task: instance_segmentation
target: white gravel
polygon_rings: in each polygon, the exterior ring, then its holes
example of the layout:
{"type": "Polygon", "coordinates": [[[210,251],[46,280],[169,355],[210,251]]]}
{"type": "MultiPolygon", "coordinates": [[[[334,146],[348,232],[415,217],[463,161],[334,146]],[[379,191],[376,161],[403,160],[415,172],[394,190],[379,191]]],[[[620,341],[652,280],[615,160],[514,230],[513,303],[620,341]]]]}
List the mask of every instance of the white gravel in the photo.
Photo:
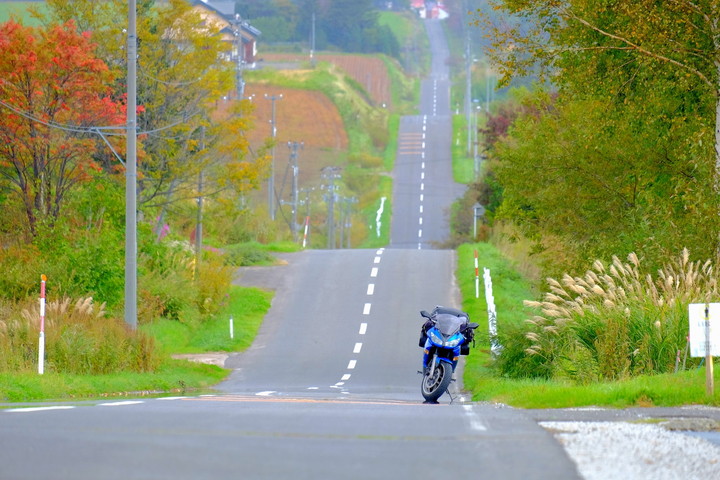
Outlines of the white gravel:
{"type": "Polygon", "coordinates": [[[623,422],[540,422],[541,426],[553,433],[575,463],[581,476],[586,480],[611,480],[615,479],[650,480],[703,480],[720,479],[720,447],[708,441],[682,433],[671,431],[654,424],[642,424],[623,422]]]}

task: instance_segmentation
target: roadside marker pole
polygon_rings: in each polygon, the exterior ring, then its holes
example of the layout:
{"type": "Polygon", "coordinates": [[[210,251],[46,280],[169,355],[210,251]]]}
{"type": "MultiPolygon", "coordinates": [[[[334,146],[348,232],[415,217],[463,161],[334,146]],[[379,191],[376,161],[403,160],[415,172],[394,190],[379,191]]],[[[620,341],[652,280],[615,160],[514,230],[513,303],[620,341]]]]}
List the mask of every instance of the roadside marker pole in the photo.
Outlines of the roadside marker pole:
{"type": "Polygon", "coordinates": [[[497,316],[493,293],[490,269],[484,267],[484,274],[485,292],[488,314],[488,331],[490,339],[492,357],[494,358],[501,353],[502,348],[497,337],[497,316]]]}
{"type": "Polygon", "coordinates": [[[478,254],[477,250],[474,250],[474,255],[475,277],[475,293],[476,299],[479,298],[479,280],[478,259],[478,254]]]}
{"type": "Polygon", "coordinates": [[[709,312],[710,308],[707,303],[704,310],[705,318],[705,349],[706,383],[706,392],[708,396],[712,396],[714,393],[713,358],[712,353],[710,331],[710,319],[709,312]]]}
{"type": "Polygon", "coordinates": [[[45,311],[45,299],[46,277],[43,273],[41,276],[40,299],[40,327],[39,342],[38,365],[38,372],[41,376],[44,372],[45,343],[44,331],[45,311]]]}
{"type": "Polygon", "coordinates": [[[304,231],[302,247],[305,248],[306,246],[308,230],[309,222],[309,216],[306,216],[304,231]]]}
{"type": "Polygon", "coordinates": [[[229,323],[230,338],[233,339],[234,339],[234,321],[232,316],[230,316],[229,323]]]}

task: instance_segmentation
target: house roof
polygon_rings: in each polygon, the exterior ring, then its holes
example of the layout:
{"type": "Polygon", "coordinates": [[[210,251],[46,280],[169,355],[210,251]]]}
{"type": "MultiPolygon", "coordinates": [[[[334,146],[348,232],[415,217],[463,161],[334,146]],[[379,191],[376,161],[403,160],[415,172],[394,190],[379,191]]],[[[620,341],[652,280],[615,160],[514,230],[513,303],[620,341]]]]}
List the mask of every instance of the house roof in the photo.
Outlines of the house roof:
{"type": "MultiPolygon", "coordinates": [[[[201,6],[215,13],[226,20],[230,26],[235,22],[236,16],[234,12],[234,1],[215,0],[211,2],[207,0],[191,0],[191,4],[195,6],[201,6]]],[[[261,31],[251,25],[246,21],[241,21],[241,29],[252,37],[258,37],[261,35],[261,31]]],[[[232,27],[227,27],[222,29],[224,31],[232,27]]]]}

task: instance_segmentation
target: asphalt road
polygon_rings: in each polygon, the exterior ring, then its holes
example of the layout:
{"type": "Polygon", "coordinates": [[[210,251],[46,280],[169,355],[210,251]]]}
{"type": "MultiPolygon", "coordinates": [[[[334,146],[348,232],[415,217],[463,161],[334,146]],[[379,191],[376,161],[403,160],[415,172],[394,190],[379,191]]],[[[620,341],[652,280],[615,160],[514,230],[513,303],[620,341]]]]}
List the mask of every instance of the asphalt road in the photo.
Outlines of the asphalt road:
{"type": "Polygon", "coordinates": [[[416,343],[421,322],[418,311],[439,304],[456,304],[456,290],[453,284],[454,252],[447,250],[383,249],[379,250],[307,251],[285,256],[286,266],[241,269],[237,283],[276,288],[274,302],[254,345],[247,352],[229,357],[225,365],[235,370],[213,395],[203,396],[37,405],[0,411],[0,479],[211,479],[218,478],[281,479],[292,478],[405,479],[453,474],[487,478],[520,479],[578,479],[575,467],[549,433],[521,410],[469,403],[453,384],[454,401],[448,396],[441,397],[441,405],[423,405],[418,370],[421,352],[416,343]]]}
{"type": "Polygon", "coordinates": [[[446,68],[447,50],[438,21],[426,22],[433,47],[433,75],[422,84],[423,98],[420,115],[402,119],[395,183],[391,243],[388,249],[309,251],[286,255],[284,266],[240,269],[236,283],[275,289],[275,298],[254,345],[246,352],[230,356],[225,365],[234,372],[208,396],[34,405],[0,411],[0,479],[88,479],[408,479],[441,477],[523,479],[577,479],[577,470],[560,445],[531,416],[518,410],[470,403],[454,383],[451,387],[454,399],[444,395],[438,405],[423,405],[420,387],[419,311],[440,304],[458,306],[458,293],[454,284],[455,252],[436,248],[447,239],[447,208],[461,190],[451,181],[449,86],[446,68]]]}

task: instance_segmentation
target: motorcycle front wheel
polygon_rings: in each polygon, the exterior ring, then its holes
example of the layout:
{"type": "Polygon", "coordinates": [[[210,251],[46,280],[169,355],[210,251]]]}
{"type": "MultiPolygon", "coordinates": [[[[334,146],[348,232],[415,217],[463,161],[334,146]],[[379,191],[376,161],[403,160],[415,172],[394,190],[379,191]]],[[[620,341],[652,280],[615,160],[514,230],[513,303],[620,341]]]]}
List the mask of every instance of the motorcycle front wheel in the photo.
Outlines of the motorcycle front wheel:
{"type": "Polygon", "coordinates": [[[422,394],[425,399],[430,402],[436,402],[446,391],[452,379],[452,366],[448,363],[444,362],[440,362],[431,374],[429,370],[424,374],[421,387],[422,394]]]}

